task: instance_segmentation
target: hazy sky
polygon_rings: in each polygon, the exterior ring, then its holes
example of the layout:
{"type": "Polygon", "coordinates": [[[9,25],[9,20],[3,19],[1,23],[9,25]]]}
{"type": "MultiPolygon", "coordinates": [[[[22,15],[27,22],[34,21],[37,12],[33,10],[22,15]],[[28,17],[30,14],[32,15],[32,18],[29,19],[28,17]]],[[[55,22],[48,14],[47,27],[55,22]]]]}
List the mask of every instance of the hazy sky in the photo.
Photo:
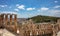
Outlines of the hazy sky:
{"type": "Polygon", "coordinates": [[[7,12],[5,13],[9,12],[13,13],[11,12],[17,13],[19,19],[20,18],[27,18],[39,15],[44,15],[51,16],[55,16],[60,17],[60,0],[0,0],[0,13],[3,12],[7,12]]]}

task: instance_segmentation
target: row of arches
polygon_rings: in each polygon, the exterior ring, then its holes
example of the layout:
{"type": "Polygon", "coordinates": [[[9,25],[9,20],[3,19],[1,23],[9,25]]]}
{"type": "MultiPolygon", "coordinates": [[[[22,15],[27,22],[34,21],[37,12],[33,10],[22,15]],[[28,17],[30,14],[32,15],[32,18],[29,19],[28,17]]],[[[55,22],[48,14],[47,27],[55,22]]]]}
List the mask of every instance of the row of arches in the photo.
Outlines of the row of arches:
{"type": "Polygon", "coordinates": [[[20,34],[19,32],[20,36],[53,36],[53,32],[52,28],[53,28],[51,24],[38,24],[40,25],[36,24],[32,23],[34,24],[25,24],[21,26],[23,27],[19,28],[20,30],[19,29],[20,34]]]}
{"type": "Polygon", "coordinates": [[[17,30],[17,15],[15,14],[0,14],[0,27],[3,27],[9,30],[12,31],[16,32],[17,30]],[[13,30],[11,30],[11,29],[12,29],[13,30]]]}
{"type": "Polygon", "coordinates": [[[15,14],[0,14],[0,18],[1,22],[2,24],[2,22],[8,24],[5,22],[13,22],[17,21],[17,15],[15,14]]]}

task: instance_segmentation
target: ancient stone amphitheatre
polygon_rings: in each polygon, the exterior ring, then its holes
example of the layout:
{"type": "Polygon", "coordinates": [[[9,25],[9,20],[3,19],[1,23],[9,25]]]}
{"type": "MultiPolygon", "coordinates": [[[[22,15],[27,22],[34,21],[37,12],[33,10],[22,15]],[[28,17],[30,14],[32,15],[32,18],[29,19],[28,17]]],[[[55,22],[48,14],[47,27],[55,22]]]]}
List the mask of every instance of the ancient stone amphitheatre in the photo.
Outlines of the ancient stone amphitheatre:
{"type": "Polygon", "coordinates": [[[11,13],[12,14],[8,13],[4,14],[6,13],[1,13],[0,16],[0,36],[59,36],[60,34],[59,30],[60,32],[60,19],[58,19],[56,24],[44,23],[40,23],[38,24],[33,22],[31,19],[27,21],[23,22],[22,23],[18,25],[17,20],[17,14],[13,14],[11,13]]]}

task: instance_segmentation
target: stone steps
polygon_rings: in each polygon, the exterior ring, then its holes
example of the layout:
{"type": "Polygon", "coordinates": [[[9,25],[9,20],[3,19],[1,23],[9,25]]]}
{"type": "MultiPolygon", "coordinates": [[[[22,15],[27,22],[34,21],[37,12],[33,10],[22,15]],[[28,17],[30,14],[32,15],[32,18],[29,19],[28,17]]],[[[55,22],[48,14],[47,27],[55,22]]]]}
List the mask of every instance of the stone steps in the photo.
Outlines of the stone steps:
{"type": "Polygon", "coordinates": [[[7,30],[5,29],[0,29],[0,36],[17,36],[7,30]]]}

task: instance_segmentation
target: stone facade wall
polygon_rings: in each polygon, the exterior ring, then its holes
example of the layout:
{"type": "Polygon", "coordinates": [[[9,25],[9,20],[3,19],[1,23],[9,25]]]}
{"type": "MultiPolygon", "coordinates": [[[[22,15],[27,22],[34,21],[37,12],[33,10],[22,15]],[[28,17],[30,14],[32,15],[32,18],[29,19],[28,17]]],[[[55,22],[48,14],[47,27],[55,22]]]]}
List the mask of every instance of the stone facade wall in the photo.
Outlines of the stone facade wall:
{"type": "Polygon", "coordinates": [[[0,14],[0,26],[5,28],[11,31],[16,32],[17,32],[17,15],[16,14],[4,14],[0,14]],[[14,19],[13,16],[13,15],[14,15],[14,19]]]}
{"type": "Polygon", "coordinates": [[[54,32],[52,30],[53,26],[48,24],[47,25],[45,24],[40,25],[32,24],[24,24],[26,25],[22,25],[22,27],[20,29],[20,34],[21,36],[21,32],[22,34],[25,33],[26,36],[28,36],[29,33],[29,35],[30,36],[30,33],[32,35],[36,35],[49,34],[54,32]],[[22,33],[22,29],[24,32],[22,33]]]}

